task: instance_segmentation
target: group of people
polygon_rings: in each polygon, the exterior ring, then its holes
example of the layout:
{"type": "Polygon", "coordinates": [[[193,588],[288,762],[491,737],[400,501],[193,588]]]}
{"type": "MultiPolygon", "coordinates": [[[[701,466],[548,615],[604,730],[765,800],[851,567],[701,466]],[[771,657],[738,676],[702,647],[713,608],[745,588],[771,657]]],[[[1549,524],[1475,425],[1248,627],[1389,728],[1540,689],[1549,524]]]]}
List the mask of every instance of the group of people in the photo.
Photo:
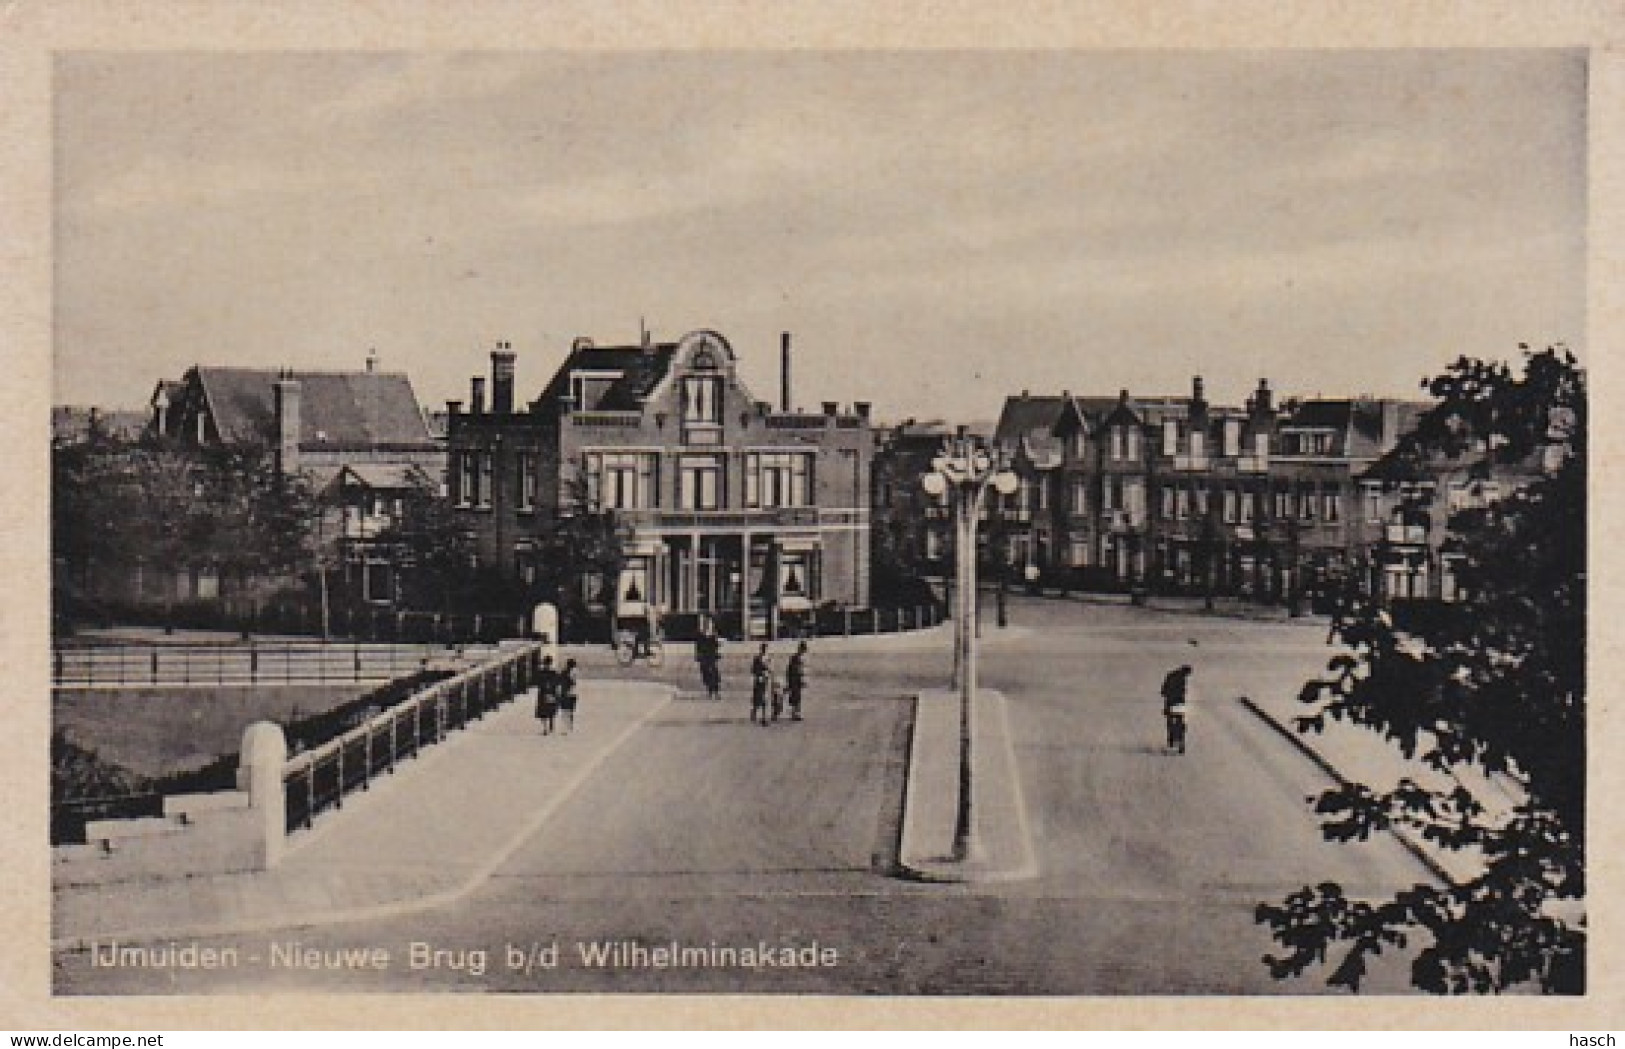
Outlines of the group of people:
{"type": "MultiPolygon", "coordinates": [[[[801,722],[803,700],[806,688],[809,645],[802,641],[787,663],[782,683],[775,673],[768,643],[762,643],[751,663],[752,690],[751,721],[764,726],[781,719],[788,709],[788,720],[801,722]]],[[[695,657],[708,699],[721,700],[721,640],[713,627],[706,623],[695,642],[695,657]]]]}
{"type": "Polygon", "coordinates": [[[540,722],[543,736],[556,732],[558,716],[562,713],[564,717],[564,732],[573,731],[578,700],[576,672],[576,660],[568,659],[562,669],[555,669],[551,656],[543,656],[538,676],[535,715],[540,722]]]}

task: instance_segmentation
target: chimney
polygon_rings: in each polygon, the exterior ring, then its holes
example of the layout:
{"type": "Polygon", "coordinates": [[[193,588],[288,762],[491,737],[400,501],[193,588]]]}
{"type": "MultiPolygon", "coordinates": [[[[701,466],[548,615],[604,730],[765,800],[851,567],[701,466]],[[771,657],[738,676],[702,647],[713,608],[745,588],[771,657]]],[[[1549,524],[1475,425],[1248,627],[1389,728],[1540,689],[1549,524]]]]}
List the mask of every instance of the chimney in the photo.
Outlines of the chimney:
{"type": "Polygon", "coordinates": [[[1205,403],[1204,388],[1204,383],[1201,376],[1194,376],[1192,384],[1192,400],[1194,404],[1201,404],[1205,403]]]}
{"type": "Polygon", "coordinates": [[[1258,388],[1254,398],[1254,410],[1259,414],[1269,414],[1273,411],[1272,394],[1266,379],[1260,379],[1258,388]]]}
{"type": "Polygon", "coordinates": [[[781,401],[780,410],[784,413],[790,413],[791,406],[791,332],[781,332],[781,401]]]}
{"type": "Polygon", "coordinates": [[[446,403],[448,419],[459,415],[463,404],[462,400],[447,400],[446,403]]]}
{"type": "Polygon", "coordinates": [[[823,414],[827,416],[833,416],[837,414],[838,410],[838,402],[832,401],[825,401],[821,403],[823,414]]]}
{"type": "Polygon", "coordinates": [[[492,371],[492,414],[503,415],[512,414],[513,404],[515,369],[515,355],[511,348],[511,343],[502,340],[491,353],[492,371]]]}
{"type": "Polygon", "coordinates": [[[471,379],[471,393],[470,414],[475,415],[483,415],[485,408],[485,388],[486,380],[482,377],[476,376],[471,379]]]}
{"type": "Polygon", "coordinates": [[[854,401],[853,408],[855,413],[859,419],[867,421],[871,415],[872,406],[870,402],[862,401],[854,401]]]}
{"type": "Polygon", "coordinates": [[[277,434],[276,457],[276,468],[279,474],[286,476],[296,473],[299,468],[299,443],[301,428],[301,384],[287,369],[283,369],[273,385],[275,421],[277,434]]]}
{"type": "Polygon", "coordinates": [[[366,373],[371,374],[376,372],[378,361],[379,360],[376,348],[370,348],[366,360],[366,373]]]}

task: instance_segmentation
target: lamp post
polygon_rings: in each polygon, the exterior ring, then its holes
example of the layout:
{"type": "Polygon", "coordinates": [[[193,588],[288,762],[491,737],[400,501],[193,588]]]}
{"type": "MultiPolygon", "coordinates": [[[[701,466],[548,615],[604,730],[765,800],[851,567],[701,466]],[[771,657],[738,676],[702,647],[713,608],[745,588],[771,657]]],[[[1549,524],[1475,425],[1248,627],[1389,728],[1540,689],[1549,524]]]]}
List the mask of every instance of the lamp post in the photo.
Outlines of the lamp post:
{"type": "Polygon", "coordinates": [[[955,859],[967,859],[971,845],[972,709],[977,683],[977,655],[974,631],[977,603],[976,566],[976,535],[978,519],[989,487],[1000,495],[1011,495],[1019,485],[1016,475],[995,461],[990,452],[960,427],[955,437],[946,441],[940,454],[932,460],[931,471],[922,477],[923,488],[934,497],[949,496],[954,508],[956,524],[957,589],[958,607],[955,613],[955,679],[960,695],[960,761],[959,794],[954,845],[955,859]]]}

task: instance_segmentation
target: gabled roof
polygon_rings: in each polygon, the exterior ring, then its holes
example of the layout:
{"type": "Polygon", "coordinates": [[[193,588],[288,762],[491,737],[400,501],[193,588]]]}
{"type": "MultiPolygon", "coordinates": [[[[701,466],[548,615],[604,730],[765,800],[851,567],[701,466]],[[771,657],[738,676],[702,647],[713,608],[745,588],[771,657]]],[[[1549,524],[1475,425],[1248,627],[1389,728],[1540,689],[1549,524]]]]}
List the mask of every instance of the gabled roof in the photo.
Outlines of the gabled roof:
{"type": "Polygon", "coordinates": [[[1024,435],[1036,432],[1050,434],[1066,409],[1069,397],[1023,395],[1007,397],[994,432],[994,443],[1013,449],[1024,435]]]}
{"type": "MultiPolygon", "coordinates": [[[[293,372],[289,375],[300,382],[300,447],[350,449],[381,447],[436,447],[408,378],[404,374],[369,372],[293,372]]],[[[224,443],[270,442],[275,440],[274,386],[279,374],[276,370],[204,366],[193,369],[204,392],[216,430],[224,443]]]]}
{"type": "Polygon", "coordinates": [[[598,404],[577,406],[581,410],[639,410],[647,396],[666,375],[678,347],[676,343],[655,343],[646,348],[642,345],[610,347],[577,345],[544,389],[539,399],[543,405],[552,406],[571,391],[571,377],[579,372],[612,372],[618,376],[604,393],[598,404]]]}

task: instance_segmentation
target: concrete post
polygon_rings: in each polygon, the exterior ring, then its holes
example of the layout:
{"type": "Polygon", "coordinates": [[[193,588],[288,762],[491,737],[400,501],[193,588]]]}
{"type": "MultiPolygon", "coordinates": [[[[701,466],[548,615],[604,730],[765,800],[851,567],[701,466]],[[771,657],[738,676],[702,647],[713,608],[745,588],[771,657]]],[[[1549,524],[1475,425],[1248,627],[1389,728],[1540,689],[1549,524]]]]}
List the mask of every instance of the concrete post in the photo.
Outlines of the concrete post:
{"type": "Polygon", "coordinates": [[[287,757],[287,746],[281,726],[270,722],[256,722],[245,730],[240,750],[239,787],[248,793],[250,810],[259,815],[256,830],[261,869],[273,869],[281,859],[286,837],[286,799],[283,781],[283,772],[287,757]]]}

